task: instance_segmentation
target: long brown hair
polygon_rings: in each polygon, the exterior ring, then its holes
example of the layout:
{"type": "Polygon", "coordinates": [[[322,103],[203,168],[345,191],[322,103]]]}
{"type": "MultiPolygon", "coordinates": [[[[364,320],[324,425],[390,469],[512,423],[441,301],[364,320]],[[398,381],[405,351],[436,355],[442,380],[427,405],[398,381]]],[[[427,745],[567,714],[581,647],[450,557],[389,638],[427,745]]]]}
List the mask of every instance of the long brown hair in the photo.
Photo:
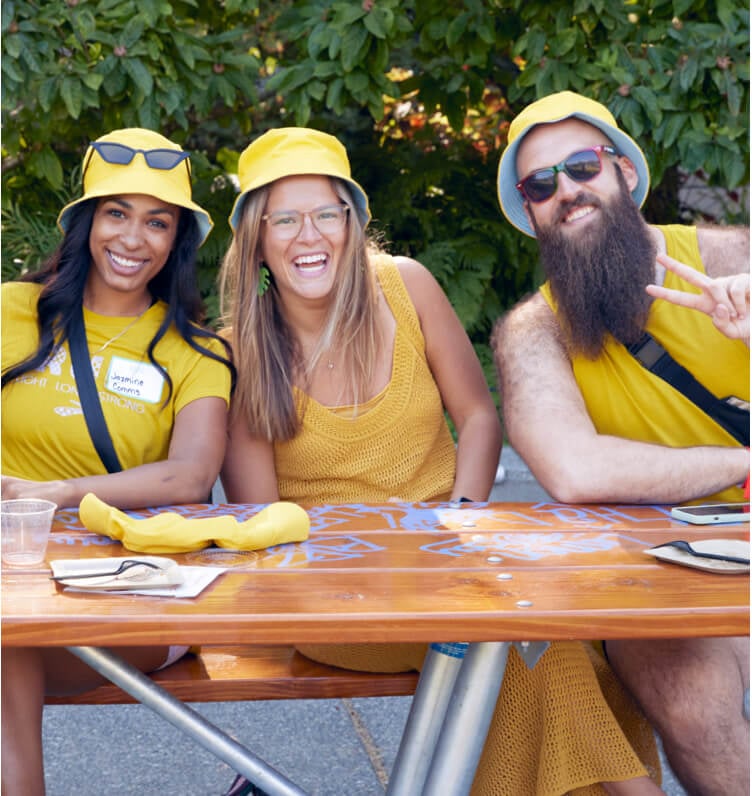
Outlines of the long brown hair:
{"type": "Polygon", "coordinates": [[[310,358],[305,362],[298,338],[282,313],[273,279],[264,295],[259,295],[260,269],[262,265],[260,234],[270,186],[261,187],[248,195],[232,242],[224,258],[220,274],[221,318],[231,339],[238,379],[232,403],[232,416],[244,418],[252,435],[272,441],[289,440],[297,434],[305,407],[305,397],[293,391],[295,385],[305,394],[312,372],[324,353],[335,347],[343,353],[344,372],[348,374],[347,392],[356,406],[367,394],[380,340],[377,322],[377,290],[370,255],[378,252],[377,246],[368,241],[346,182],[329,177],[337,195],[350,206],[346,241],[329,312],[320,337],[310,358]]]}

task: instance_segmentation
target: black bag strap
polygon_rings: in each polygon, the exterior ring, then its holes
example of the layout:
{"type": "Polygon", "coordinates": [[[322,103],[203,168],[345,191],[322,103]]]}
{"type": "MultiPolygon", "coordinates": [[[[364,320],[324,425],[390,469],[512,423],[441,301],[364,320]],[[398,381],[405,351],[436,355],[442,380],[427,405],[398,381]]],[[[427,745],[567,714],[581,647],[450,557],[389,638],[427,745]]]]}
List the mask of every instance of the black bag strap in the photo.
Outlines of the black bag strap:
{"type": "Polygon", "coordinates": [[[639,341],[627,347],[628,351],[648,370],[664,380],[692,401],[745,447],[750,446],[750,422],[749,405],[746,409],[734,404],[732,398],[722,399],[717,397],[696,380],[694,376],[672,358],[662,345],[646,332],[639,341]]]}
{"type": "Polygon", "coordinates": [[[120,472],[122,468],[105,421],[91,364],[86,337],[82,308],[74,315],[69,328],[69,346],[79,398],[89,433],[95,448],[108,473],[120,472]]]}

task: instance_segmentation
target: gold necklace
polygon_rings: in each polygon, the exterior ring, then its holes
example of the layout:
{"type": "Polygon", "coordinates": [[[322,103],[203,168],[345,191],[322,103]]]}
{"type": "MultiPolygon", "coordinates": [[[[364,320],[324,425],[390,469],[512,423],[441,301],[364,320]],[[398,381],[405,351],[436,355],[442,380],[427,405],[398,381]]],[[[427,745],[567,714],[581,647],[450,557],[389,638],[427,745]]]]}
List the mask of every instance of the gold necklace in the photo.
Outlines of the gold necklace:
{"type": "Polygon", "coordinates": [[[92,357],[101,353],[114,342],[116,341],[126,334],[141,319],[151,306],[150,303],[145,309],[128,324],[119,332],[108,340],[91,354],[92,357]]]}

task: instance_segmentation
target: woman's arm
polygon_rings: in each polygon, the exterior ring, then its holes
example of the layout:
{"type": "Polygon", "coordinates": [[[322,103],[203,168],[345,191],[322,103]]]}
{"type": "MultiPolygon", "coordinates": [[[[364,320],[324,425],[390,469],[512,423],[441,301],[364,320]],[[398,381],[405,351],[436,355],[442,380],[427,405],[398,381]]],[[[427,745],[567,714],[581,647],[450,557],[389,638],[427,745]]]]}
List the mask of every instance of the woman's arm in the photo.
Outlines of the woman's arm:
{"type": "Polygon", "coordinates": [[[273,445],[269,442],[252,436],[246,424],[242,419],[235,417],[230,422],[226,452],[221,471],[221,480],[228,501],[235,503],[269,503],[280,500],[275,467],[273,445]]]}
{"type": "Polygon", "coordinates": [[[426,345],[427,360],[441,395],[444,406],[452,420],[457,433],[457,460],[455,481],[451,497],[457,499],[464,497],[477,501],[486,501],[493,486],[502,444],[501,424],[480,364],[470,341],[444,292],[429,271],[414,259],[398,257],[396,261],[419,318],[426,345]]]}
{"type": "Polygon", "coordinates": [[[4,476],[2,480],[3,498],[32,497],[45,498],[53,501],[61,508],[78,506],[83,496],[91,492],[108,504],[123,509],[163,505],[205,502],[219,472],[225,449],[227,421],[227,403],[221,397],[205,397],[193,401],[180,410],[175,420],[167,459],[131,468],[118,473],[44,482],[38,482],[4,476]]]}

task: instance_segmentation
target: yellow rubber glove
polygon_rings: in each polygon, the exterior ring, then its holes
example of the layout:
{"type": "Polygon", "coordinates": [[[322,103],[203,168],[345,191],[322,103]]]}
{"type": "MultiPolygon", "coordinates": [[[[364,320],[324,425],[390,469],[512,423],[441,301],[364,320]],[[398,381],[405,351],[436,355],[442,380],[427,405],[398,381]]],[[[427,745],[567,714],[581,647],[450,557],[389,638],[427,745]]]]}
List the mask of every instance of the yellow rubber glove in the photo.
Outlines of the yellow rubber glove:
{"type": "Polygon", "coordinates": [[[308,538],[310,527],[310,519],[306,511],[294,503],[281,501],[270,504],[255,515],[241,523],[237,523],[229,536],[220,539],[215,533],[214,541],[218,547],[242,550],[257,550],[285,543],[302,541],[308,538]]]}
{"type": "Polygon", "coordinates": [[[104,534],[120,541],[126,548],[135,552],[155,554],[190,552],[209,546],[215,538],[220,537],[217,544],[234,549],[255,550],[275,544],[305,540],[308,536],[310,521],[306,512],[295,504],[278,502],[271,504],[250,519],[240,524],[231,514],[205,518],[188,518],[174,512],[165,512],[143,519],[134,518],[100,500],[90,492],[82,500],[79,507],[79,516],[84,526],[92,532],[104,534]]]}

